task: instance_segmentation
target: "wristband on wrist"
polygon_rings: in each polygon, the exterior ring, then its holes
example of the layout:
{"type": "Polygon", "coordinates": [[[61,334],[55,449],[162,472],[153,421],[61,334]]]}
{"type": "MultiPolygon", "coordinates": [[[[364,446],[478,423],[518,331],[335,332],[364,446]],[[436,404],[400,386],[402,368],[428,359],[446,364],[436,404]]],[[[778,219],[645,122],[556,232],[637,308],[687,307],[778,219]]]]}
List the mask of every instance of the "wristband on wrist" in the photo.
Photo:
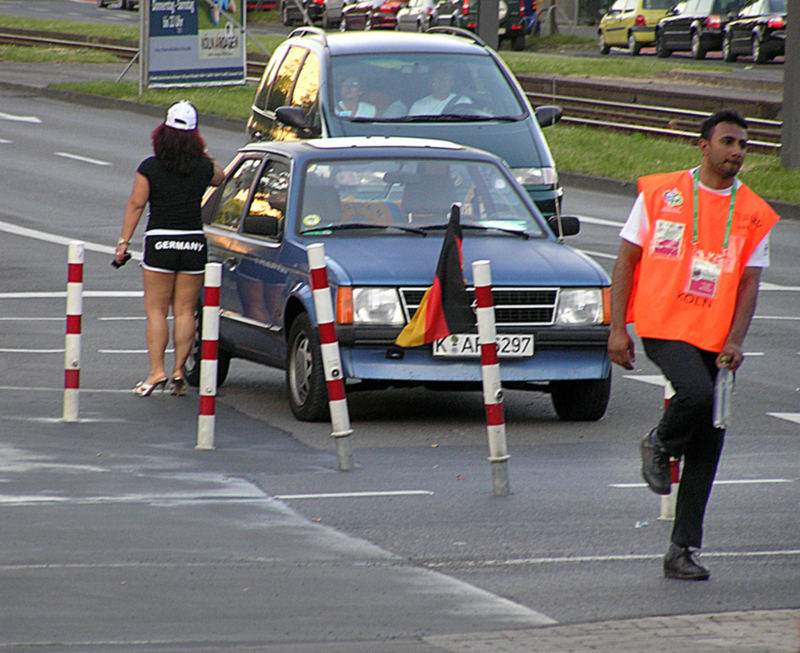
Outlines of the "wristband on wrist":
{"type": "Polygon", "coordinates": [[[129,245],[129,242],[131,241],[121,238],[120,238],[117,243],[117,247],[121,246],[122,245],[129,245]]]}

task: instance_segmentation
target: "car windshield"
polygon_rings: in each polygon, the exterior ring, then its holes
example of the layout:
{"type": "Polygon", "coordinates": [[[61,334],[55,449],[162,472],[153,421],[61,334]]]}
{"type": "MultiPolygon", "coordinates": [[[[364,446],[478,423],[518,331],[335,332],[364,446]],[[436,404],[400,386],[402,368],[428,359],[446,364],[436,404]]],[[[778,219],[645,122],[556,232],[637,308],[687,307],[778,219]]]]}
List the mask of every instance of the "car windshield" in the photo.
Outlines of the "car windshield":
{"type": "Polygon", "coordinates": [[[418,53],[392,53],[338,56],[331,59],[332,71],[330,90],[335,114],[342,119],[365,121],[421,121],[444,120],[462,121],[481,120],[522,120],[527,116],[527,110],[493,59],[484,55],[450,55],[418,53]]]}
{"type": "Polygon", "coordinates": [[[362,235],[372,229],[385,233],[413,232],[421,236],[446,225],[452,204],[461,204],[461,225],[466,230],[478,230],[482,233],[531,237],[542,237],[544,232],[532,209],[526,203],[515,184],[497,164],[487,161],[444,159],[359,159],[308,163],[305,171],[300,215],[296,228],[296,232],[339,236],[362,235]]]}

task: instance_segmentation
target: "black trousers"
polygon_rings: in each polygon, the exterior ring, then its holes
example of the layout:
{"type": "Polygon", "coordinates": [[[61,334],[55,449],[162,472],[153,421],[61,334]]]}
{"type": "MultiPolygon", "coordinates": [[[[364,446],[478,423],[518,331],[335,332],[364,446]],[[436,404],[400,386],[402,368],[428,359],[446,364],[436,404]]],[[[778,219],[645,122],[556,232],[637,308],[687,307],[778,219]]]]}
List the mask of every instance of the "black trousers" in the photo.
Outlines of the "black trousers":
{"type": "Polygon", "coordinates": [[[671,542],[681,546],[701,547],[704,515],[723,446],[725,431],[713,427],[713,406],[714,384],[718,369],[715,362],[718,353],[703,350],[684,342],[642,338],[646,354],[660,369],[673,386],[675,394],[670,400],[657,427],[658,438],[672,457],[683,457],[671,542]]]}

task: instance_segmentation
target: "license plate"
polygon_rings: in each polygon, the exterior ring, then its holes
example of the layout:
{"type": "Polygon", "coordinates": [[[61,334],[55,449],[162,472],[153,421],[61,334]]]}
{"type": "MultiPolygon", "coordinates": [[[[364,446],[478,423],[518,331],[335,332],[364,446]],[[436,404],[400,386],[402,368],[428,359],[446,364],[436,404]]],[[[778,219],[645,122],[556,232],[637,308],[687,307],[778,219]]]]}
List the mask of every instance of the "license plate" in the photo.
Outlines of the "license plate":
{"type": "MultiPolygon", "coordinates": [[[[480,347],[477,334],[451,334],[451,335],[433,342],[433,357],[459,358],[480,358],[480,347]]],[[[516,335],[512,334],[496,334],[498,358],[521,358],[532,357],[534,353],[533,334],[516,335]]]]}

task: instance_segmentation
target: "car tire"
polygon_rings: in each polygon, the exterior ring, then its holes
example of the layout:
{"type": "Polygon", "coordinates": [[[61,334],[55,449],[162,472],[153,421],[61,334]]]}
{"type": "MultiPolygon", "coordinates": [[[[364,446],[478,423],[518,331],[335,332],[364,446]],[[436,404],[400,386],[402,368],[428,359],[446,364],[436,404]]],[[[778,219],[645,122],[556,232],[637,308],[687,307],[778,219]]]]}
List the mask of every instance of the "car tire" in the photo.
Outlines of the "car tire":
{"type": "Polygon", "coordinates": [[[521,51],[525,50],[526,40],[524,32],[519,34],[515,34],[512,38],[511,43],[511,49],[514,51],[521,51]]]}
{"type": "Polygon", "coordinates": [[[611,375],[604,379],[595,379],[551,382],[550,386],[552,403],[560,419],[564,421],[595,421],[599,419],[605,414],[609,400],[611,387],[611,375]]]}
{"type": "Polygon", "coordinates": [[[767,62],[769,58],[761,40],[756,33],[753,36],[751,49],[753,62],[757,64],[762,64],[767,62]]]}
{"type": "Polygon", "coordinates": [[[635,35],[631,32],[628,37],[628,47],[629,53],[633,56],[639,56],[641,49],[641,44],[635,40],[635,35]]]}
{"type": "Polygon", "coordinates": [[[108,4],[109,0],[97,0],[97,7],[100,8],[105,8],[108,4]]]}
{"type": "MultiPolygon", "coordinates": [[[[195,334],[193,343],[188,357],[184,367],[184,377],[189,385],[194,387],[198,387],[200,383],[202,352],[202,304],[199,304],[197,309],[195,334]]],[[[223,350],[218,349],[217,358],[217,378],[216,383],[217,387],[221,386],[226,379],[229,371],[231,356],[223,350]]]]}
{"type": "Polygon", "coordinates": [[[666,58],[670,56],[671,52],[666,46],[663,34],[660,33],[656,35],[656,56],[660,58],[666,58]]]}
{"type": "Polygon", "coordinates": [[[606,43],[605,38],[603,32],[599,32],[598,39],[598,44],[599,50],[601,55],[606,55],[610,53],[611,47],[606,43]]]}
{"type": "Polygon", "coordinates": [[[722,54],[724,61],[729,62],[735,62],[737,59],[737,55],[733,51],[731,41],[729,34],[726,34],[723,40],[722,49],[722,54]]]}
{"type": "Polygon", "coordinates": [[[318,331],[314,329],[307,313],[301,313],[291,325],[287,346],[286,375],[286,385],[290,408],[297,419],[301,421],[322,421],[328,418],[328,398],[319,341],[318,331]]]}
{"type": "Polygon", "coordinates": [[[697,31],[693,31],[691,38],[691,44],[690,48],[692,57],[697,60],[701,60],[705,58],[706,54],[706,50],[702,43],[701,35],[697,31]]]}

